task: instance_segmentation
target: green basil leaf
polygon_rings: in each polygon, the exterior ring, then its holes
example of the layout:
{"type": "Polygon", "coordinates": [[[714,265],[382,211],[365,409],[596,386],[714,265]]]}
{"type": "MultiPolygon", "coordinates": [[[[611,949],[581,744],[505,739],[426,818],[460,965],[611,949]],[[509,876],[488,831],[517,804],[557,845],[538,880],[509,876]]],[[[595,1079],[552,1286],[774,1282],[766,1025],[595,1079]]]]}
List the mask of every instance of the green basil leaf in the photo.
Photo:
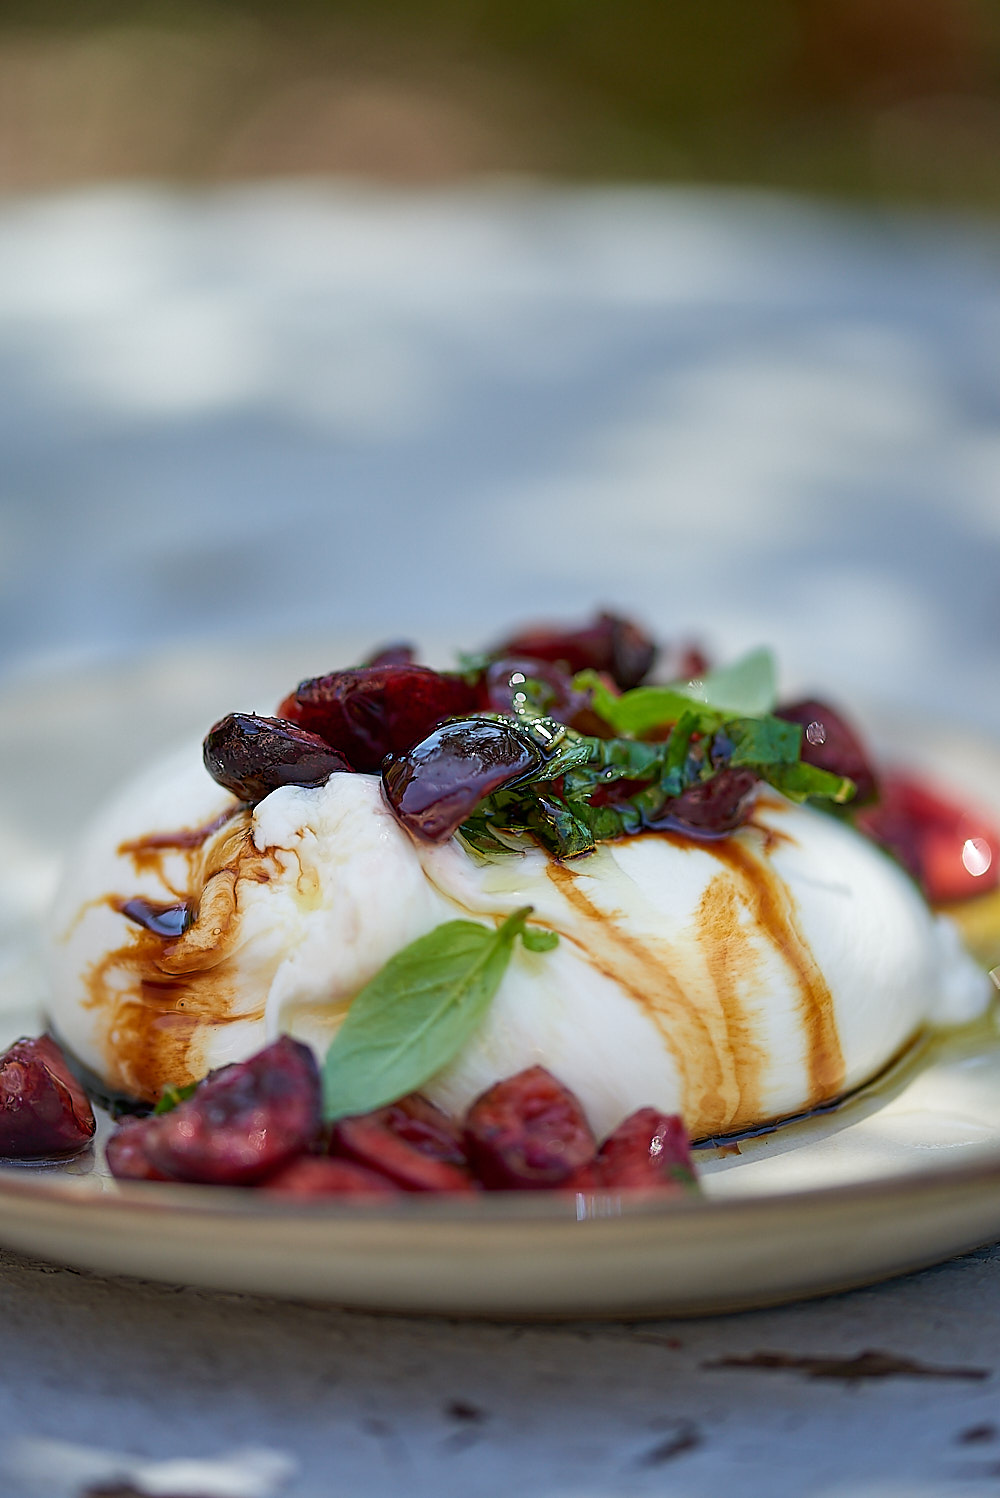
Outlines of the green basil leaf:
{"type": "Polygon", "coordinates": [[[726,721],[722,731],[733,747],[727,761],[734,766],[790,766],[798,763],[803,730],[800,725],[777,718],[766,716],[759,718],[743,718],[726,721]]]}
{"type": "Polygon", "coordinates": [[[574,858],[593,851],[597,842],[585,818],[577,813],[577,807],[588,814],[593,810],[584,803],[576,803],[571,807],[564,801],[554,796],[539,794],[527,822],[528,828],[535,833],[546,848],[560,858],[574,858]]]}
{"type": "Polygon", "coordinates": [[[618,733],[639,736],[655,728],[679,721],[686,712],[698,712],[696,727],[700,732],[711,732],[723,719],[733,717],[757,717],[772,712],[777,699],[777,678],[774,657],[770,650],[762,648],[751,652],[730,665],[709,671],[701,679],[664,686],[642,686],[615,696],[595,672],[587,671],[577,674],[574,684],[581,690],[590,691],[593,709],[618,733]]]}
{"type": "Polygon", "coordinates": [[[154,1115],[161,1115],[173,1110],[180,1103],[191,1097],[197,1089],[198,1082],[178,1086],[168,1085],[153,1109],[154,1115]]]}
{"type": "Polygon", "coordinates": [[[552,930],[543,928],[535,928],[524,926],[520,932],[522,943],[526,950],[536,953],[542,953],[552,950],[558,945],[559,939],[558,933],[552,930]]]}
{"type": "MultiPolygon", "coordinates": [[[[664,761],[664,782],[669,778],[673,783],[683,771],[687,760],[693,733],[697,730],[699,719],[698,714],[689,708],[682,715],[673,728],[667,743],[664,761]]],[[[673,790],[670,794],[679,794],[673,790]]]]}
{"type": "Polygon", "coordinates": [[[696,682],[678,685],[678,689],[692,699],[728,716],[756,717],[773,712],[777,699],[777,673],[773,652],[763,647],[750,652],[729,665],[711,670],[696,682]]]}
{"type": "Polygon", "coordinates": [[[812,796],[821,797],[842,804],[855,796],[856,786],[852,780],[800,761],[791,765],[776,765],[763,767],[760,772],[763,778],[776,789],[793,801],[801,802],[812,796]]]}
{"type": "MultiPolygon", "coordinates": [[[[359,991],[327,1052],[324,1067],[324,1117],[329,1121],[379,1108],[421,1087],[459,1053],[483,1019],[505,973],[516,938],[525,936],[525,923],[533,907],[525,906],[511,914],[497,929],[464,919],[446,922],[401,950],[359,991]]],[[[532,941],[542,936],[544,948],[546,933],[534,931],[532,941]]]]}
{"type": "Polygon", "coordinates": [[[458,651],[456,655],[458,669],[459,673],[469,677],[476,677],[486,670],[495,659],[495,654],[487,651],[469,652],[458,651]]]}
{"type": "MultiPolygon", "coordinates": [[[[641,735],[653,729],[677,721],[696,708],[691,697],[678,687],[641,686],[618,695],[610,691],[596,673],[585,671],[573,678],[577,689],[590,691],[593,710],[618,734],[641,735]]],[[[698,726],[707,730],[718,725],[717,715],[710,711],[698,713],[698,726]]]]}

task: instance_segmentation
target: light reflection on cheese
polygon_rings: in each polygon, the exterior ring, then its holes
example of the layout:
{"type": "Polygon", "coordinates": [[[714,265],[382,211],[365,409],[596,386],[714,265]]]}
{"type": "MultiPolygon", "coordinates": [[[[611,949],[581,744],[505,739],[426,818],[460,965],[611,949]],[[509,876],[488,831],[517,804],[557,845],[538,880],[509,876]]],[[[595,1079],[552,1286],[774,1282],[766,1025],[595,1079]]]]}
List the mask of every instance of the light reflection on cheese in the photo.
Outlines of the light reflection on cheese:
{"type": "Polygon", "coordinates": [[[525,904],[563,939],[554,951],[532,955],[518,946],[490,1013],[466,1050],[425,1089],[445,1107],[461,1109],[495,1079],[543,1063],[577,1092],[599,1133],[644,1104],[682,1113],[694,1137],[753,1126],[825,1102],[879,1072],[923,1026],[964,1023],[988,1007],[991,986],[962,949],[952,924],[932,914],[910,882],[888,859],[836,819],[764,793],[750,825],[717,842],[650,834],[603,845],[589,857],[559,864],[537,848],[487,862],[455,840],[441,846],[420,845],[402,830],[383,802],[377,778],[343,773],[316,789],[287,787],[244,809],[208,778],[193,746],[150,771],[100,814],[71,866],[54,910],[51,1018],[58,1035],[114,1090],[145,1099],[251,1053],[283,1030],[311,1042],[321,1056],[359,988],[401,947],[450,918],[496,919],[525,904]],[[182,936],[166,939],[127,920],[118,907],[135,896],[154,902],[191,901],[198,917],[182,936]]]}

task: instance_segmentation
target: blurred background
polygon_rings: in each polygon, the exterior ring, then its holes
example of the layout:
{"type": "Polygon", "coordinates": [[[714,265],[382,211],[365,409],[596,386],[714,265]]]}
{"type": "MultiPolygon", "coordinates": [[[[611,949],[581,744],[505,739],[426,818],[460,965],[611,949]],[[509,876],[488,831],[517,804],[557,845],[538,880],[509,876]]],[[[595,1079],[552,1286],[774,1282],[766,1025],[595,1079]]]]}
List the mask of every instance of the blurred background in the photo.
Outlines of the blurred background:
{"type": "Polygon", "coordinates": [[[303,173],[352,174],[396,184],[435,184],[485,173],[541,174],[571,179],[728,183],[993,208],[1000,193],[1000,13],[987,0],[716,0],[712,5],[635,0],[317,0],[118,3],[96,0],[6,0],[0,23],[0,182],[15,190],[135,177],[202,183],[303,173]]]}
{"type": "Polygon", "coordinates": [[[0,680],[32,684],[211,642],[253,654],[298,637],[302,674],[340,664],[337,642],[407,636],[474,646],[522,616],[581,615],[598,603],[636,612],[665,633],[697,635],[722,654],[768,639],[784,653],[789,677],[955,716],[1000,733],[1000,238],[1000,7],[991,0],[617,0],[284,0],[284,4],[6,0],[0,21],[0,680]]]}

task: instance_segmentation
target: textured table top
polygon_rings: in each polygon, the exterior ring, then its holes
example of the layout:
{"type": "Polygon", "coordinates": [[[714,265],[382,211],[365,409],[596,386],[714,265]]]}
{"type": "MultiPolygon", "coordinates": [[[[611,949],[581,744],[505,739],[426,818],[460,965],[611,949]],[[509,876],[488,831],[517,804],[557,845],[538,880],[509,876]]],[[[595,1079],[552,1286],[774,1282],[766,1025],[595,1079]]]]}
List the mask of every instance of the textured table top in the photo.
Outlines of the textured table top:
{"type": "MultiPolygon", "coordinates": [[[[297,1498],[342,1495],[489,1498],[518,1491],[536,1498],[622,1498],[657,1493],[704,1498],[735,1492],[753,1498],[972,1498],[1000,1484],[1000,1253],[988,1249],[884,1287],[798,1306],[713,1320],[569,1325],[493,1325],[386,1317],[95,1278],[0,1255],[0,1296],[4,1326],[4,1374],[0,1382],[0,1433],[122,1448],[151,1458],[210,1457],[235,1448],[261,1446],[293,1456],[299,1470],[285,1491],[297,1498]],[[867,1350],[889,1355],[912,1372],[858,1378],[885,1365],[855,1362],[867,1350]],[[762,1354],[778,1354],[804,1367],[733,1366],[762,1354]]],[[[8,1476],[10,1498],[38,1491],[8,1476]]]]}
{"type": "MultiPolygon", "coordinates": [[[[722,652],[773,640],[794,679],[819,681],[1000,733],[997,632],[1000,621],[1000,240],[985,227],[853,216],[777,200],[691,193],[555,193],[521,187],[408,197],[308,184],[187,197],[131,188],[7,202],[0,215],[0,669],[15,684],[187,644],[192,668],[213,641],[261,651],[286,638],[430,636],[474,644],[512,619],[619,603],[667,632],[700,633],[722,652]]],[[[290,1498],[392,1494],[608,1498],[649,1493],[756,1498],[963,1498],[1000,1485],[1000,1254],[988,1249],[903,1281],[807,1305],[713,1321],[533,1327],[407,1320],[102,1279],[0,1256],[0,1429],[10,1498],[57,1489],[29,1479],[19,1438],[49,1438],[167,1460],[261,1445],[295,1460],[290,1498]],[[714,1366],[779,1353],[786,1366],[714,1366]]],[[[0,898],[0,925],[31,920],[52,881],[62,822],[27,797],[17,836],[33,873],[0,898]]],[[[31,724],[6,727],[12,775],[32,759],[31,724]]]]}

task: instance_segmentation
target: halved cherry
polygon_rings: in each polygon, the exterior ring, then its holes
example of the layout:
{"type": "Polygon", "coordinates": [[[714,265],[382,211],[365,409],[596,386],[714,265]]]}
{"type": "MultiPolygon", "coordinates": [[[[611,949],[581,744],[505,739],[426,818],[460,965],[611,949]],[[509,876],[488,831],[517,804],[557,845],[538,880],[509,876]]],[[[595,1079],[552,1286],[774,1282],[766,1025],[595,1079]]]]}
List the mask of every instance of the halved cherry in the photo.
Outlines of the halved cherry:
{"type": "Polygon", "coordinates": [[[497,656],[522,657],[563,664],[571,674],[587,668],[608,673],[622,690],[641,684],[656,659],[657,647],[651,636],[639,624],[604,610],[588,623],[576,629],[544,624],[527,628],[504,640],[494,652],[497,656]]]}
{"type": "Polygon", "coordinates": [[[216,781],[245,802],[259,801],[273,790],[286,785],[319,786],[334,773],[352,770],[346,758],[319,736],[290,721],[234,712],[216,723],[203,741],[203,757],[206,769],[216,781]]]}
{"type": "Polygon", "coordinates": [[[660,816],[649,825],[667,828],[673,827],[702,836],[718,836],[734,830],[745,822],[751,811],[759,782],[754,772],[746,767],[719,769],[709,780],[697,783],[666,803],[660,816]]]}
{"type": "Polygon", "coordinates": [[[111,1173],[116,1179],[163,1181],[169,1179],[153,1166],[146,1151],[146,1139],[149,1127],[157,1122],[153,1117],[140,1118],[132,1116],[121,1119],[115,1133],[109,1138],[105,1150],[106,1160],[111,1173]]]}
{"type": "Polygon", "coordinates": [[[531,1190],[562,1186],[574,1173],[593,1159],[597,1145],[578,1098],[542,1066],[535,1066],[493,1085],[472,1104],[465,1122],[465,1149],[480,1181],[489,1190],[531,1190]]]}
{"type": "Polygon", "coordinates": [[[376,773],[388,753],[401,754],[422,740],[441,720],[475,711],[476,691],[461,676],[437,672],[423,666],[391,664],[357,668],[303,681],[278,709],[280,716],[321,737],[326,743],[343,754],[357,771],[376,773]]]}
{"type": "Polygon", "coordinates": [[[237,1185],[251,1184],[272,1173],[308,1148],[319,1132],[321,1100],[319,1071],[311,1049],[285,1035],[245,1062],[231,1064],[209,1075],[192,1096],[164,1114],[146,1121],[143,1143],[151,1167],[174,1180],[237,1185]]]}
{"type": "Polygon", "coordinates": [[[621,1189],[647,1189],[681,1191],[693,1180],[693,1169],[688,1138],[682,1119],[678,1116],[665,1114],[652,1107],[645,1107],[628,1116],[601,1145],[594,1163],[595,1173],[601,1187],[621,1189]]]}
{"type": "Polygon", "coordinates": [[[450,1117],[419,1094],[412,1094],[391,1105],[367,1114],[341,1119],[332,1126],[330,1146],[333,1156],[343,1155],[363,1166],[381,1173],[406,1191],[433,1191],[468,1192],[474,1188],[456,1125],[450,1117]]]}
{"type": "Polygon", "coordinates": [[[94,1135],[96,1123],[92,1108],[83,1089],[70,1071],[59,1045],[50,1035],[35,1038],[22,1038],[9,1047],[0,1058],[0,1159],[28,1159],[74,1154],[85,1148],[94,1135]]]}
{"type": "Polygon", "coordinates": [[[1000,882],[1000,831],[992,817],[973,805],[955,799],[924,780],[903,772],[882,773],[879,803],[863,810],[857,818],[857,827],[894,855],[919,883],[930,901],[937,903],[961,901],[994,890],[1000,882]]]}
{"type": "Polygon", "coordinates": [[[378,1197],[401,1195],[402,1188],[382,1174],[350,1160],[304,1155],[294,1160],[261,1183],[261,1190],[286,1196],[309,1198],[329,1196],[378,1197]]]}
{"type": "Polygon", "coordinates": [[[542,752],[514,722],[481,718],[463,718],[436,728],[418,744],[387,762],[382,773],[385,798],[405,828],[428,841],[437,842],[448,839],[482,800],[492,792],[525,776],[542,764],[542,752]]]}
{"type": "Polygon", "coordinates": [[[873,800],[878,793],[876,778],[870,757],[857,731],[838,710],[819,700],[805,699],[794,703],[778,706],[775,716],[802,726],[803,732],[800,755],[803,762],[851,779],[855,784],[856,792],[850,803],[852,807],[859,807],[873,800]]]}

